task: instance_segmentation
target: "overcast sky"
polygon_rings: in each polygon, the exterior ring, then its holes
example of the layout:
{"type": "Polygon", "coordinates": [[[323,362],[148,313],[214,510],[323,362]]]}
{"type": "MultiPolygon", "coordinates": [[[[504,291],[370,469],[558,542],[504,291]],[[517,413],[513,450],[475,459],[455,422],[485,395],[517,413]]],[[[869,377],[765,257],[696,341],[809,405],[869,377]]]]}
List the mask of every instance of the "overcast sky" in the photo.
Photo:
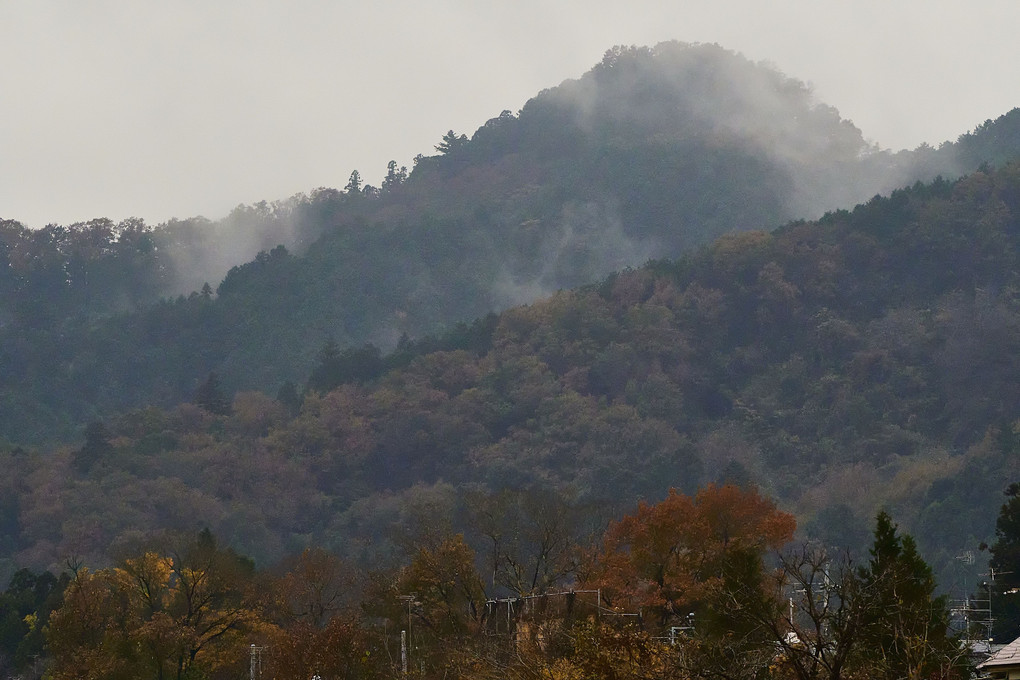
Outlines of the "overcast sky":
{"type": "Polygon", "coordinates": [[[324,0],[0,0],[0,218],[17,219],[32,227],[104,217],[142,217],[152,225],[173,217],[222,217],[238,204],[280,199],[321,186],[342,187],[355,167],[369,183],[378,184],[390,158],[409,166],[416,153],[429,154],[448,128],[468,134],[504,109],[515,111],[540,90],[585,73],[614,45],[651,45],[664,40],[718,43],[812,85],[819,100],[832,105],[882,147],[896,149],[941,143],[1020,105],[1020,1],[869,1],[509,0],[502,2],[451,0],[328,2],[324,0]]]}

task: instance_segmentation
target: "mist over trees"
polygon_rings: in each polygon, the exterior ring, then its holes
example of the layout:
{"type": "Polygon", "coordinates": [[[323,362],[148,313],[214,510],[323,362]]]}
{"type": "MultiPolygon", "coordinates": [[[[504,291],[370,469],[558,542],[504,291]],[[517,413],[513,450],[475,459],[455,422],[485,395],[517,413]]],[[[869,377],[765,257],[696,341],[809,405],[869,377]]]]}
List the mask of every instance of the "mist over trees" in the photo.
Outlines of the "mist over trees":
{"type": "Polygon", "coordinates": [[[984,162],[1001,163],[1017,145],[1015,114],[987,123],[954,144],[894,154],[869,145],[854,126],[815,98],[804,84],[717,46],[664,43],[653,48],[613,48],[589,73],[538,94],[516,114],[505,111],[469,135],[449,130],[437,145],[437,156],[419,156],[410,172],[391,160],[380,188],[367,185],[355,169],[343,190],[323,188],[282,201],[239,207],[223,220],[182,219],[151,227],[136,219],[117,224],[103,220],[31,231],[12,221],[3,222],[0,331],[5,349],[0,364],[8,378],[0,390],[0,423],[9,440],[71,437],[87,422],[142,402],[167,406],[190,397],[211,372],[230,390],[257,389],[274,394],[283,384],[303,382],[327,339],[344,348],[371,343],[388,351],[404,336],[415,338],[566,288],[590,283],[618,270],[656,258],[675,257],[728,232],[774,228],[786,221],[846,207],[917,179],[955,176],[984,162]]]}
{"type": "MultiPolygon", "coordinates": [[[[613,49],[590,73],[539,94],[518,113],[504,112],[470,136],[451,130],[408,171],[392,160],[378,189],[353,171],[344,190],[321,189],[277,203],[243,207],[215,224],[198,218],[159,225],[102,220],[32,231],[11,220],[0,225],[0,463],[10,473],[0,481],[0,576],[83,561],[96,570],[75,576],[75,597],[113,598],[128,607],[103,641],[69,615],[54,621],[71,659],[79,648],[156,650],[122,660],[125,678],[159,656],[159,669],[182,669],[205,652],[169,646],[183,564],[196,555],[230,573],[231,586],[217,595],[240,630],[262,616],[255,568],[317,549],[332,551],[352,565],[392,569],[388,580],[421,595],[419,606],[379,594],[380,618],[418,617],[432,625],[429,650],[438,665],[484,629],[486,596],[523,597],[585,582],[678,627],[686,604],[759,604],[757,625],[837,631],[825,612],[802,611],[784,624],[761,559],[790,538],[787,511],[801,519],[801,535],[828,549],[876,549],[874,564],[840,563],[846,587],[880,593],[887,578],[915,580],[917,600],[942,608],[932,589],[973,586],[956,557],[991,539],[1003,480],[1018,478],[1020,167],[1007,161],[1020,139],[1017,110],[948,145],[894,154],[874,147],[800,83],[718,47],[667,45],[613,49]],[[733,483],[757,495],[734,503],[770,519],[747,536],[717,531],[697,499],[733,483]],[[651,559],[661,536],[696,542],[713,577],[651,559]],[[160,617],[131,600],[139,573],[162,579],[160,617]],[[193,537],[206,526],[212,532],[195,543],[153,546],[145,542],[167,530],[193,537]],[[668,523],[678,513],[704,534],[688,535],[668,523]],[[638,545],[651,562],[629,561],[638,545]]],[[[323,649],[348,639],[351,665],[375,663],[381,650],[357,617],[331,618],[320,601],[299,612],[299,592],[290,592],[265,637],[306,671],[314,664],[293,640],[313,637],[323,649]]],[[[827,571],[827,552],[784,553],[777,568],[812,588],[827,571]]],[[[608,668],[606,659],[573,628],[561,631],[575,674],[608,668]]],[[[602,629],[606,640],[663,660],[647,629],[621,635],[602,629]]],[[[1009,562],[1013,527],[1004,508],[991,554],[994,566],[1009,562]]],[[[882,646],[893,635],[917,633],[906,605],[893,632],[858,618],[882,646]]],[[[36,596],[26,575],[17,596],[41,609],[55,585],[46,578],[36,596]]],[[[776,641],[751,636],[741,658],[757,661],[776,641]]],[[[918,659],[890,656],[890,678],[918,659]]],[[[232,655],[245,645],[232,633],[222,638],[232,655]]],[[[714,659],[716,639],[696,650],[714,659]]],[[[789,646],[788,664],[807,648],[789,646]]],[[[228,652],[209,653],[211,668],[228,652]]]]}
{"type": "MultiPolygon", "coordinates": [[[[141,406],[92,422],[71,446],[0,447],[0,463],[10,470],[0,506],[0,542],[17,565],[47,566],[72,553],[100,563],[137,534],[165,528],[193,531],[201,521],[231,546],[263,563],[315,544],[357,561],[383,563],[400,552],[400,533],[430,530],[408,526],[410,508],[453,508],[477,489],[537,488],[531,504],[542,506],[540,490],[596,505],[636,499],[661,500],[671,488],[690,494],[710,483],[755,484],[800,518],[804,533],[828,545],[863,545],[865,519],[886,507],[909,529],[946,587],[972,582],[954,558],[991,539],[1002,475],[1016,475],[1016,332],[1018,167],[1009,165],[957,180],[922,184],[812,222],[728,236],[679,260],[656,262],[419,340],[403,339],[392,352],[325,342],[305,377],[274,393],[233,389],[215,372],[206,372],[184,402],[167,408],[141,406]]],[[[496,582],[524,584],[520,545],[543,542],[490,529],[496,582]]],[[[568,559],[552,546],[537,568],[550,581],[568,559]]],[[[252,268],[286,268],[293,257],[278,249],[253,262],[252,268]]],[[[215,303],[198,294],[180,305],[198,315],[215,303]]],[[[492,508],[492,516],[522,516],[523,509],[506,504],[492,508]]]]}

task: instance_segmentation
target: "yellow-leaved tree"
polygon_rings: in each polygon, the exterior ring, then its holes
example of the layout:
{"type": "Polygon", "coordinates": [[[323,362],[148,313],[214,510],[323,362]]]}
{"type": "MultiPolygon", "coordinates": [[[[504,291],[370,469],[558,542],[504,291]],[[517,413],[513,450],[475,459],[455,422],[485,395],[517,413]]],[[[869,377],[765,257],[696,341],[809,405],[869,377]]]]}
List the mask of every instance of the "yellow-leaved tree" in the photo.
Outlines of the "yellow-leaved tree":
{"type": "Polygon", "coordinates": [[[50,617],[49,644],[54,657],[53,680],[69,678],[133,678],[146,677],[181,680],[192,677],[236,677],[248,664],[248,648],[254,639],[263,639],[269,627],[261,617],[262,604],[254,579],[254,564],[232,551],[220,549],[208,529],[191,538],[171,537],[165,540],[164,550],[147,550],[139,556],[126,559],[117,567],[97,571],[79,570],[67,590],[63,606],[50,617]]]}

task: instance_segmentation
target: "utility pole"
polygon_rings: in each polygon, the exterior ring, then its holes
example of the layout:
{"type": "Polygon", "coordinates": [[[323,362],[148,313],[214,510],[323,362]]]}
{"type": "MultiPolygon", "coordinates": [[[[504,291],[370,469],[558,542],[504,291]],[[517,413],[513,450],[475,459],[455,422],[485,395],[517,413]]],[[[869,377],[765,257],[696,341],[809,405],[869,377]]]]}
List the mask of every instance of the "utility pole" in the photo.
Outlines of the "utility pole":
{"type": "Polygon", "coordinates": [[[408,665],[407,642],[407,630],[401,630],[401,654],[402,676],[405,677],[408,675],[408,665]]]}
{"type": "Polygon", "coordinates": [[[1014,573],[1011,571],[996,571],[993,567],[989,567],[989,581],[987,585],[988,595],[988,600],[987,604],[988,612],[987,620],[988,640],[992,642],[992,629],[995,621],[992,608],[992,596],[995,589],[995,584],[996,576],[1014,573]]]}
{"type": "Polygon", "coordinates": [[[401,648],[402,670],[403,676],[407,678],[408,672],[408,660],[409,646],[411,639],[411,619],[412,605],[417,604],[416,599],[416,594],[413,593],[409,595],[401,595],[397,598],[407,602],[408,609],[407,620],[407,629],[401,631],[401,648]]]}
{"type": "Polygon", "coordinates": [[[250,680],[256,680],[262,678],[262,660],[261,656],[263,651],[268,648],[265,646],[256,646],[255,644],[251,644],[250,649],[250,680]]]}

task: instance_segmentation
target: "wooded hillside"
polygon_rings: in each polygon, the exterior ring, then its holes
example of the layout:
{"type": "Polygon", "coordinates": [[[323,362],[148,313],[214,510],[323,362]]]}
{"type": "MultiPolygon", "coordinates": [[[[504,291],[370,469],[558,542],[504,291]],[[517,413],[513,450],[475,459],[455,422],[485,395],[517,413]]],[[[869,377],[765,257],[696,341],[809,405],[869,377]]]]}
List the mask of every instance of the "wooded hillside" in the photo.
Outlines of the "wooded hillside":
{"type": "Polygon", "coordinates": [[[714,45],[664,43],[653,48],[615,48],[587,74],[540,93],[516,113],[502,112],[469,136],[450,131],[437,142],[436,155],[417,157],[410,171],[391,161],[381,187],[368,187],[354,171],[343,189],[320,189],[283,201],[240,207],[224,220],[183,219],[152,227],[137,218],[117,224],[101,219],[31,231],[12,221],[0,223],[0,431],[13,444],[74,440],[90,421],[149,404],[165,408],[192,397],[213,371],[229,392],[254,389],[273,395],[287,382],[302,383],[328,340],[346,349],[370,342],[388,352],[406,335],[412,339],[565,289],[597,281],[616,270],[682,254],[727,233],[774,228],[793,218],[812,218],[938,174],[952,178],[985,162],[999,163],[1020,149],[1016,111],[954,143],[893,154],[870,146],[852,124],[815,99],[805,84],[714,45]]]}
{"type": "Polygon", "coordinates": [[[9,447],[0,456],[6,469],[1,541],[20,564],[47,565],[73,552],[100,561],[119,544],[158,528],[210,529],[261,563],[314,544],[369,562],[385,560],[394,548],[385,538],[406,531],[414,510],[431,505],[453,512],[471,488],[547,488],[611,506],[662,498],[670,487],[691,491],[710,482],[754,483],[797,515],[806,533],[832,544],[864,544],[867,519],[884,506],[900,518],[935,565],[943,583],[964,578],[954,571],[954,556],[989,539],[1004,485],[1017,476],[1020,309],[1017,296],[1020,165],[922,185],[810,222],[725,237],[691,255],[616,274],[596,285],[563,292],[383,356],[369,350],[323,352],[302,399],[298,388],[281,401],[253,390],[231,394],[214,380],[199,400],[167,409],[148,407],[91,425],[82,445],[36,450],[9,447]]]}

